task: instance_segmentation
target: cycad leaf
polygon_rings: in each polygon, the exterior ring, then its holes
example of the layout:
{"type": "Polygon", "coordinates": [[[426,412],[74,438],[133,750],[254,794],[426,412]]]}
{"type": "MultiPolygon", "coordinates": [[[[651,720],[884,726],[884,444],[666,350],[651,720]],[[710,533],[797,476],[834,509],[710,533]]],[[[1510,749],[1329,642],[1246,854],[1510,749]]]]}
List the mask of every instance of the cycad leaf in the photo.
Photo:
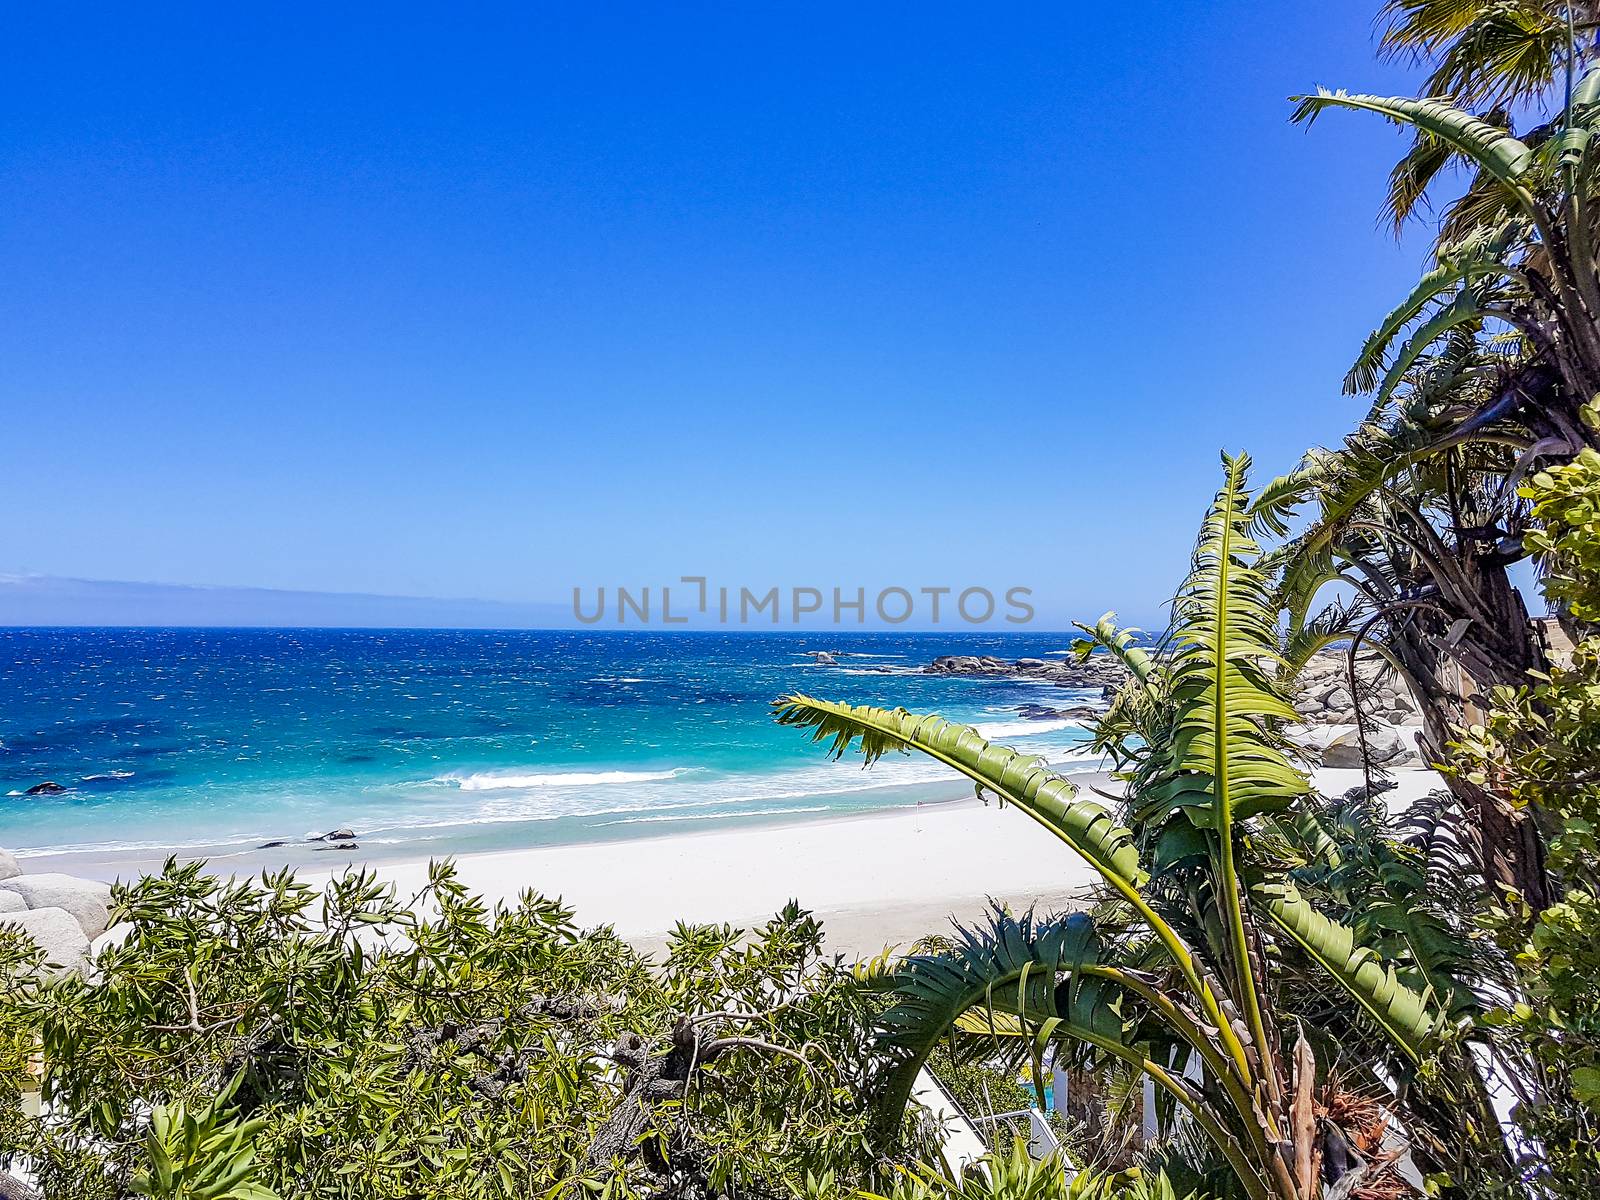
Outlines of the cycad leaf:
{"type": "Polygon", "coordinates": [[[1092,919],[1082,912],[1044,921],[997,912],[989,928],[961,931],[956,946],[942,953],[910,956],[894,972],[890,985],[894,1002],[879,1019],[882,1042],[899,1056],[886,1087],[885,1110],[897,1116],[904,1108],[916,1075],[934,1046],[967,1015],[963,1028],[996,1036],[1016,1031],[1035,1038],[1042,1022],[1050,1020],[1052,1032],[1109,1047],[1124,1046],[1124,1022],[1114,1005],[1119,992],[1095,978],[1070,978],[1080,967],[1098,962],[1099,942],[1092,919]]]}
{"type": "Polygon", "coordinates": [[[1411,1059],[1419,1061],[1437,1040],[1445,1017],[1431,991],[1418,991],[1401,981],[1392,967],[1386,966],[1373,951],[1357,945],[1354,931],[1318,912],[1289,881],[1256,884],[1252,889],[1252,897],[1274,924],[1333,977],[1411,1059]]]}
{"type": "Polygon", "coordinates": [[[774,713],[779,724],[811,729],[815,741],[831,741],[833,756],[840,757],[856,742],[869,764],[892,750],[917,750],[949,766],[1038,821],[1094,866],[1108,881],[1135,889],[1142,881],[1138,851],[1128,830],[1118,825],[1108,810],[1097,803],[1076,799],[1076,787],[1038,759],[986,741],[975,729],[933,716],[920,716],[901,709],[891,710],[826,701],[793,694],[777,702],[774,713]]]}
{"type": "Polygon", "coordinates": [[[1440,100],[1355,94],[1318,88],[1317,95],[1290,97],[1298,105],[1291,119],[1296,122],[1310,122],[1330,107],[1373,112],[1429,135],[1462,154],[1504,184],[1526,195],[1522,180],[1534,156],[1529,147],[1508,132],[1440,100]]]}

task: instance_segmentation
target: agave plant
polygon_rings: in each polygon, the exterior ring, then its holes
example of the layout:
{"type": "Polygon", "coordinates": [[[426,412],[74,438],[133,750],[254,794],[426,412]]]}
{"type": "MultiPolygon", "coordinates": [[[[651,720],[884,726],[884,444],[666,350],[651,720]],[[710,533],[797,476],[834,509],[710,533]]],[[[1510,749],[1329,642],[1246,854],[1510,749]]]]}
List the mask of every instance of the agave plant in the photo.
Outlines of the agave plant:
{"type": "Polygon", "coordinates": [[[1353,1001],[1404,1071],[1419,1064],[1446,1036],[1450,1015],[1437,992],[1409,960],[1385,960],[1303,898],[1288,872],[1272,870],[1256,846],[1262,831],[1300,803],[1311,787],[1291,761],[1279,729],[1295,715],[1282,690],[1273,586],[1252,536],[1247,456],[1224,457],[1224,481],[1207,514],[1160,659],[1134,651],[1106,622],[1095,638],[1131,660],[1139,737],[1122,741],[1120,772],[1128,781],[1127,824],[1039,760],[987,742],[971,728],[927,716],[790,695],[776,706],[779,722],[809,730],[837,756],[856,746],[870,763],[888,752],[914,750],[942,762],[1029,817],[1087,861],[1140,932],[1141,954],[1136,960],[1087,913],[1046,920],[998,914],[989,928],[966,932],[953,951],[904,959],[892,976],[893,1004],[882,1017],[883,1039],[899,1058],[884,1100],[885,1121],[898,1121],[916,1075],[934,1044],[953,1030],[1025,1047],[1036,1068],[1052,1042],[1088,1048],[1142,1072],[1171,1104],[1209,1137],[1253,1200],[1307,1200],[1318,1195],[1329,1129],[1313,1120],[1313,1106],[1328,1081],[1304,1037],[1291,1041],[1274,1005],[1274,962],[1289,953],[1310,964],[1353,1001]]]}

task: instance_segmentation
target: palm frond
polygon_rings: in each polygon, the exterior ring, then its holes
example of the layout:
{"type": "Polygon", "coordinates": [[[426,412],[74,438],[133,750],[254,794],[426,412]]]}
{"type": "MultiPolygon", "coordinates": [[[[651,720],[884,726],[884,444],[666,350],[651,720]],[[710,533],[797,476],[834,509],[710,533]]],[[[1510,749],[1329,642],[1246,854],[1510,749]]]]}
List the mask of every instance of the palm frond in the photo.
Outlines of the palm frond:
{"type": "Polygon", "coordinates": [[[1438,1041],[1445,1016],[1433,994],[1410,988],[1372,951],[1359,945],[1353,930],[1319,913],[1299,892],[1290,881],[1259,883],[1252,888],[1252,897],[1278,929],[1318,964],[1354,998],[1395,1044],[1416,1062],[1438,1041]]]}
{"type": "Polygon", "coordinates": [[[910,712],[824,701],[796,693],[775,703],[775,719],[782,725],[811,730],[814,741],[831,743],[830,751],[836,759],[857,744],[868,765],[890,751],[917,750],[967,776],[974,784],[1022,810],[1075,850],[1120,891],[1136,890],[1143,878],[1138,851],[1128,830],[1117,824],[1109,811],[1097,803],[1076,799],[1076,787],[1036,758],[988,742],[972,727],[910,712]]]}
{"type": "Polygon", "coordinates": [[[1297,106],[1290,120],[1299,123],[1310,123],[1327,110],[1337,108],[1374,112],[1397,124],[1425,133],[1460,154],[1532,204],[1532,197],[1526,191],[1523,177],[1533,159],[1532,149],[1507,131],[1441,100],[1356,94],[1319,88],[1316,94],[1291,97],[1297,106]]]}

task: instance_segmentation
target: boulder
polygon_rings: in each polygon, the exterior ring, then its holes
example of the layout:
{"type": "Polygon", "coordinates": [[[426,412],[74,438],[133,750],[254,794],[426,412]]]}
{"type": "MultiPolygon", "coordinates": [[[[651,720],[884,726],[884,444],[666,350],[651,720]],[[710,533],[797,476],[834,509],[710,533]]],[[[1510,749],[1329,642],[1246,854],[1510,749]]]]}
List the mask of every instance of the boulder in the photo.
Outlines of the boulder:
{"type": "Polygon", "coordinates": [[[24,796],[52,796],[65,793],[68,789],[54,781],[44,781],[29,788],[24,792],[24,796]]]}
{"type": "Polygon", "coordinates": [[[1394,697],[1392,707],[1408,713],[1413,713],[1417,712],[1417,706],[1413,698],[1406,692],[1397,690],[1394,697]]]}
{"type": "Polygon", "coordinates": [[[112,926],[100,935],[92,940],[90,947],[90,958],[97,958],[102,951],[108,948],[122,945],[132,934],[135,928],[133,924],[124,922],[112,926]]]}
{"type": "Polygon", "coordinates": [[[324,835],[325,840],[332,842],[337,841],[346,841],[354,838],[357,835],[351,829],[341,827],[330,832],[324,835]]]}
{"type": "Polygon", "coordinates": [[[88,969],[89,937],[73,914],[59,907],[41,907],[25,912],[10,914],[0,919],[0,923],[22,929],[44,953],[46,961],[44,974],[51,977],[70,971],[84,972],[88,969]]]}
{"type": "Polygon", "coordinates": [[[1321,762],[1324,767],[1335,768],[1358,768],[1362,766],[1362,761],[1358,737],[1353,730],[1341,734],[1322,747],[1321,762]]]}
{"type": "Polygon", "coordinates": [[[18,893],[11,891],[0,890],[0,913],[9,913],[27,911],[28,905],[24,898],[18,893]]]}
{"type": "Polygon", "coordinates": [[[1341,712],[1353,709],[1354,702],[1348,690],[1342,686],[1332,689],[1323,699],[1324,704],[1327,708],[1341,712]]]}
{"type": "Polygon", "coordinates": [[[14,856],[8,851],[0,849],[0,880],[10,879],[22,874],[22,868],[14,856]]]}
{"type": "MultiPolygon", "coordinates": [[[[1400,732],[1391,726],[1379,726],[1368,731],[1366,738],[1368,756],[1373,766],[1396,767],[1402,765],[1412,757],[1413,753],[1400,732]]],[[[1326,767],[1360,769],[1363,765],[1360,735],[1352,728],[1340,733],[1323,748],[1322,765],[1326,767]]]]}
{"type": "Polygon", "coordinates": [[[109,886],[100,882],[58,873],[43,873],[35,875],[22,875],[0,883],[0,888],[21,895],[30,910],[63,909],[77,919],[87,937],[93,938],[104,932],[109,923],[109,913],[106,902],[109,896],[109,886]]]}
{"type": "Polygon", "coordinates": [[[816,651],[813,656],[815,665],[830,666],[838,666],[837,660],[832,653],[825,651],[816,651]]]}

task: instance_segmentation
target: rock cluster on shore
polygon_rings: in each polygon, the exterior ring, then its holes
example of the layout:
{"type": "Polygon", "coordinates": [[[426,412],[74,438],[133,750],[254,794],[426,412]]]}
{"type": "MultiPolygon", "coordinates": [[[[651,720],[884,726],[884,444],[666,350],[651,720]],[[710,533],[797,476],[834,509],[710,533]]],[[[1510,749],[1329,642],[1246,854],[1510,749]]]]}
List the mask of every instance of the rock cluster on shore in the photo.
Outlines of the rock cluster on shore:
{"type": "Polygon", "coordinates": [[[937,658],[922,669],[925,674],[1004,677],[1033,679],[1063,687],[1086,689],[1099,688],[1108,696],[1116,691],[1126,677],[1125,669],[1116,660],[1105,655],[1095,655],[1086,660],[1049,661],[1035,658],[1023,658],[1009,661],[989,656],[946,655],[937,658]]]}
{"type": "Polygon", "coordinates": [[[1346,652],[1341,649],[1319,652],[1302,671],[1291,696],[1307,729],[1303,740],[1308,747],[1319,751],[1324,767],[1361,767],[1361,738],[1356,726],[1358,697],[1361,717],[1368,723],[1366,739],[1368,753],[1374,766],[1398,767],[1417,759],[1416,736],[1422,726],[1418,708],[1406,685],[1384,661],[1376,655],[1363,655],[1358,659],[1356,675],[1357,696],[1352,697],[1346,652]]]}
{"type": "Polygon", "coordinates": [[[0,849],[0,923],[23,930],[45,954],[44,973],[51,976],[73,971],[86,972],[92,957],[107,940],[118,936],[115,930],[108,931],[110,886],[102,882],[59,873],[25,874],[14,856],[0,849]]]}

